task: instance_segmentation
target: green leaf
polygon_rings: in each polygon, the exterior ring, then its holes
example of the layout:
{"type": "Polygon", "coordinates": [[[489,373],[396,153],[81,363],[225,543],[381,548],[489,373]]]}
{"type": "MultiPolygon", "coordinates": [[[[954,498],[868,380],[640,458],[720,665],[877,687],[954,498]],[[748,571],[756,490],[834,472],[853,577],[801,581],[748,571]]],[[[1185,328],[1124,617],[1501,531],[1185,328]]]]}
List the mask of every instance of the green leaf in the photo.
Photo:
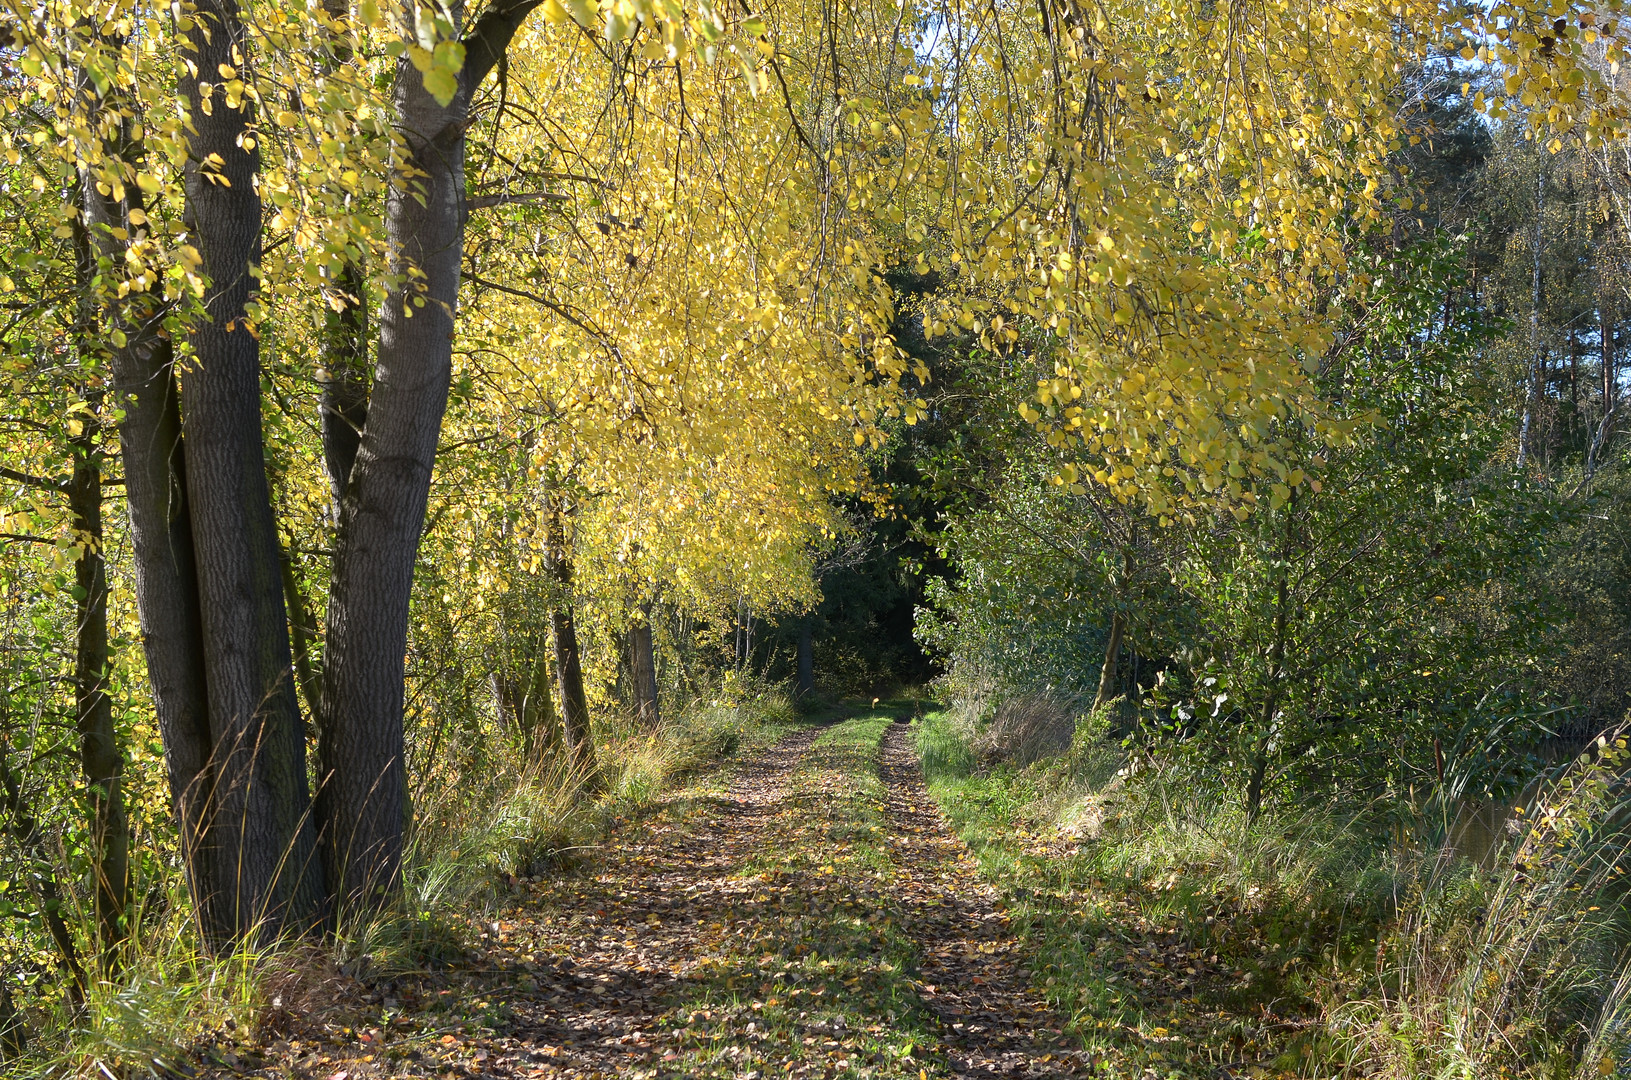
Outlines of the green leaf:
{"type": "Polygon", "coordinates": [[[434,67],[424,75],[424,84],[426,91],[432,95],[439,105],[447,106],[459,90],[457,76],[452,72],[440,67],[434,67]]]}
{"type": "Polygon", "coordinates": [[[465,48],[462,43],[454,40],[444,40],[435,45],[433,62],[436,66],[455,73],[461,70],[465,60],[465,48]]]}

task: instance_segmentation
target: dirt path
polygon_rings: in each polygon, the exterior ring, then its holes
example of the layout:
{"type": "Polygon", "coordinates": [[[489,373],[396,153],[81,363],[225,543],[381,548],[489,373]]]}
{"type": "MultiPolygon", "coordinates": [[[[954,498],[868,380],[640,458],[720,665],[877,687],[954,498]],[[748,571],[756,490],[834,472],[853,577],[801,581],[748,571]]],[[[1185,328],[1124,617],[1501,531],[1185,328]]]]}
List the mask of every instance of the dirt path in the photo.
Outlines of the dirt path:
{"type": "Polygon", "coordinates": [[[1061,1054],[1057,1021],[1031,987],[1023,956],[996,901],[996,891],[980,879],[970,857],[929,796],[907,727],[896,723],[884,735],[879,769],[887,789],[893,858],[902,871],[898,887],[904,903],[914,910],[911,932],[923,951],[919,968],[926,998],[945,1029],[950,1069],[975,1075],[1015,1075],[1045,1056],[1055,1063],[1046,1074],[1072,1075],[1073,1057],[1061,1054]]]}
{"type": "Polygon", "coordinates": [[[1070,1076],[1088,1071],[1030,986],[1025,964],[996,901],[925,791],[907,726],[875,716],[795,734],[743,769],[725,795],[626,828],[584,873],[533,886],[532,894],[488,927],[487,966],[441,985],[401,981],[378,990],[380,1022],[348,1026],[339,1046],[286,1041],[272,1054],[287,1064],[270,1075],[353,1079],[397,1075],[524,1077],[809,1077],[1070,1076]],[[425,1020],[441,1004],[446,1014],[438,1024],[425,1020]]]}

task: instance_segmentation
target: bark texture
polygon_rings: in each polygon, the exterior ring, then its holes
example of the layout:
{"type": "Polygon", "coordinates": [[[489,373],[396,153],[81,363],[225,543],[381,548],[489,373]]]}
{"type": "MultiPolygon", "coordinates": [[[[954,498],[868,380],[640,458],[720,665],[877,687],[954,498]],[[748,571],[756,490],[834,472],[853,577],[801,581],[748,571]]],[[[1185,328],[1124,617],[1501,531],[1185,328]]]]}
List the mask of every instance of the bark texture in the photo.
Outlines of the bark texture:
{"type": "MultiPolygon", "coordinates": [[[[70,436],[71,471],[67,485],[70,516],[81,550],[76,562],[75,717],[87,806],[93,920],[104,972],[116,971],[127,933],[125,920],[129,881],[129,828],[122,787],[124,763],[107,688],[109,657],[106,566],[103,543],[103,457],[98,420],[105,392],[99,385],[83,384],[77,389],[90,412],[77,434],[70,436]]],[[[98,259],[91,237],[89,201],[85,193],[85,175],[77,176],[72,200],[77,211],[73,226],[78,304],[73,343],[82,370],[90,372],[100,359],[97,290],[98,259]]]]}
{"type": "Polygon", "coordinates": [[[381,307],[376,365],[364,424],[341,505],[328,614],[319,751],[319,814],[324,823],[323,852],[332,887],[344,903],[377,906],[397,890],[407,806],[403,727],[404,666],[413,571],[423,527],[436,447],[451,380],[452,344],[462,247],[463,161],[468,92],[462,89],[446,107],[425,92],[421,75],[404,59],[398,65],[393,109],[404,156],[387,198],[386,225],[393,274],[404,282],[386,295],[381,307]]]}
{"type": "MultiPolygon", "coordinates": [[[[102,314],[115,399],[124,412],[119,429],[138,615],[147,672],[164,749],[167,775],[183,861],[206,939],[217,940],[230,930],[230,922],[214,905],[217,860],[208,835],[208,799],[213,783],[203,648],[179,398],[173,364],[173,345],[160,326],[166,312],[159,297],[141,291],[105,304],[102,314]],[[125,344],[118,344],[111,331],[123,333],[125,344]]],[[[90,245],[96,259],[95,284],[98,294],[111,295],[124,266],[125,237],[139,240],[146,229],[131,222],[132,211],[145,211],[134,177],[146,153],[125,122],[104,162],[107,171],[123,179],[122,190],[91,175],[84,184],[90,245]]]]}
{"type": "Polygon", "coordinates": [[[554,605],[551,611],[551,627],[564,739],[573,770],[584,790],[599,791],[601,780],[582,675],[580,650],[573,613],[571,550],[565,536],[564,511],[556,509],[549,526],[547,568],[554,585],[554,605]]]}
{"type": "Polygon", "coordinates": [[[571,607],[563,602],[551,615],[554,654],[559,687],[565,741],[573,770],[585,790],[596,791],[602,786],[582,675],[580,651],[571,607]]]}
{"type": "Polygon", "coordinates": [[[346,262],[329,293],[340,311],[329,310],[324,340],[324,373],[321,413],[321,433],[325,467],[329,479],[335,518],[338,522],[367,417],[369,394],[367,363],[367,321],[362,274],[356,263],[346,262]]]}
{"type": "MultiPolygon", "coordinates": [[[[220,896],[218,915],[228,920],[231,936],[307,929],[321,919],[324,893],[307,785],[304,738],[293,672],[276,529],[265,468],[260,412],[259,343],[244,321],[260,253],[259,151],[243,147],[250,130],[247,102],[231,108],[221,87],[182,78],[192,126],[186,175],[187,222],[207,280],[203,316],[194,320],[188,335],[194,355],[180,373],[190,502],[214,769],[211,832],[221,862],[208,888],[220,896]]],[[[246,43],[234,0],[201,0],[188,39],[202,80],[223,67],[242,68],[246,43]]]]}
{"type": "Polygon", "coordinates": [[[165,753],[167,776],[187,875],[206,937],[214,942],[231,933],[230,919],[217,906],[217,857],[208,828],[208,799],[214,787],[203,646],[178,394],[172,370],[170,341],[146,336],[113,353],[114,381],[126,411],[120,429],[138,614],[147,669],[165,753]]]}
{"type": "MultiPolygon", "coordinates": [[[[422,533],[438,437],[448,397],[465,217],[464,160],[470,98],[538,0],[495,0],[464,39],[466,59],[453,99],[441,105],[425,89],[422,75],[403,57],[396,69],[391,122],[401,141],[384,213],[392,286],[380,305],[372,385],[366,391],[366,414],[350,468],[345,471],[343,439],[335,442],[330,478],[346,471],[329,597],[318,746],[318,817],[322,825],[322,851],[331,891],[342,903],[365,910],[387,902],[398,890],[407,804],[403,725],[403,682],[413,570],[422,533]]],[[[454,19],[462,18],[463,4],[454,4],[454,19]]],[[[328,413],[343,418],[342,402],[328,413]]]]}

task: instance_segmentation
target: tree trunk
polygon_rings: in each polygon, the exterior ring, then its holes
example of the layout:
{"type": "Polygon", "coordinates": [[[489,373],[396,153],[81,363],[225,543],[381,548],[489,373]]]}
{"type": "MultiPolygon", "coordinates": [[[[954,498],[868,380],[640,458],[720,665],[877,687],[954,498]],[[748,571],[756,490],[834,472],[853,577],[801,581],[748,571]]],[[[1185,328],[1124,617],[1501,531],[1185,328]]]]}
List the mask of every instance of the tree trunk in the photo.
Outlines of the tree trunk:
{"type": "Polygon", "coordinates": [[[811,618],[807,617],[800,622],[797,649],[797,693],[800,698],[810,695],[813,691],[814,668],[813,663],[813,630],[811,618]]]}
{"type": "Polygon", "coordinates": [[[329,604],[320,739],[320,815],[325,824],[324,852],[332,887],[348,901],[375,908],[397,891],[407,810],[403,722],[404,668],[413,572],[424,522],[435,452],[451,380],[452,346],[462,250],[464,135],[469,94],[463,87],[445,107],[424,90],[422,75],[403,57],[396,70],[393,125],[402,140],[385,211],[391,273],[399,281],[382,300],[375,372],[362,431],[341,507],[329,604]]]}
{"type": "Polygon", "coordinates": [[[571,552],[564,534],[563,511],[556,509],[551,518],[548,540],[548,569],[555,585],[551,618],[551,628],[565,743],[573,770],[584,790],[594,792],[602,788],[582,674],[580,652],[573,615],[571,552]]]}
{"type": "Polygon", "coordinates": [[[313,661],[317,654],[317,624],[311,613],[296,573],[292,553],[280,543],[279,547],[280,577],[288,610],[292,640],[294,668],[298,686],[313,726],[319,723],[321,684],[319,667],[313,661]]]}
{"type": "MultiPolygon", "coordinates": [[[[89,850],[93,915],[103,971],[117,971],[127,933],[126,921],[129,883],[129,829],[122,784],[124,765],[107,688],[110,661],[107,607],[108,588],[103,531],[103,457],[99,427],[104,391],[84,383],[77,388],[89,412],[69,441],[72,462],[67,491],[74,534],[80,550],[75,566],[76,634],[74,683],[76,724],[89,813],[89,850]]],[[[76,177],[72,203],[76,211],[73,226],[78,306],[74,329],[74,350],[82,371],[89,373],[100,360],[96,282],[98,262],[91,238],[90,205],[84,191],[84,173],[76,177]]]]}
{"type": "Polygon", "coordinates": [[[553,658],[547,631],[536,636],[528,657],[530,676],[525,695],[520,704],[519,716],[524,736],[524,744],[528,762],[534,764],[542,762],[558,753],[563,743],[560,721],[554,708],[550,687],[553,658]]]}
{"type": "MultiPolygon", "coordinates": [[[[347,259],[324,293],[329,305],[322,340],[323,364],[321,418],[321,440],[331,492],[333,522],[337,524],[367,416],[369,388],[368,373],[368,315],[365,278],[359,261],[347,259]]],[[[352,52],[345,34],[331,32],[325,66],[330,73],[350,61],[352,52]]],[[[323,0],[323,11],[334,26],[342,26],[350,18],[349,0],[323,0]]]]}
{"type": "Polygon", "coordinates": [[[331,291],[340,311],[328,311],[324,337],[324,372],[322,382],[321,433],[325,467],[329,479],[334,519],[337,524],[367,418],[369,397],[367,373],[367,319],[362,276],[356,263],[346,262],[331,291]]]}
{"type": "MultiPolygon", "coordinates": [[[[198,81],[182,79],[192,131],[186,173],[187,219],[208,283],[203,299],[204,313],[188,329],[195,358],[181,370],[181,387],[188,462],[187,480],[197,573],[215,776],[211,826],[226,870],[210,886],[223,894],[222,910],[236,939],[258,929],[270,934],[311,928],[321,917],[324,895],[307,785],[304,736],[294,682],[276,527],[265,468],[260,412],[261,377],[257,339],[244,320],[260,252],[259,154],[253,149],[247,103],[233,109],[218,84],[204,97],[198,81]]],[[[235,0],[201,0],[187,38],[201,73],[242,66],[247,45],[235,0]]]]}
{"type": "Polygon", "coordinates": [[[136,599],[148,677],[165,752],[166,771],[183,860],[204,936],[215,943],[231,936],[231,921],[218,904],[218,856],[211,837],[209,799],[214,786],[203,648],[178,394],[171,366],[171,342],[146,336],[113,353],[114,382],[125,411],[119,430],[133,556],[136,599]]]}
{"type": "Polygon", "coordinates": [[[96,287],[116,402],[124,413],[119,428],[138,615],[149,684],[153,695],[182,858],[205,939],[218,940],[231,930],[215,903],[216,855],[210,842],[208,801],[213,782],[203,648],[179,401],[171,341],[159,325],[167,312],[162,295],[137,290],[118,297],[118,286],[126,271],[125,248],[146,242],[145,207],[133,177],[145,166],[146,151],[126,118],[113,132],[99,166],[88,168],[84,182],[89,240],[97,260],[96,287]]]}
{"type": "Polygon", "coordinates": [[[553,657],[547,628],[544,633],[527,639],[526,651],[520,655],[510,652],[502,666],[490,674],[490,681],[500,725],[514,730],[520,735],[524,759],[530,767],[541,763],[560,748],[561,739],[549,689],[552,678],[553,657]]]}
{"type": "Polygon", "coordinates": [[[1101,667],[1101,674],[1093,708],[1097,710],[1103,707],[1113,699],[1116,685],[1119,656],[1125,629],[1125,614],[1118,606],[1113,612],[1104,656],[1101,667]]]}
{"type": "MultiPolygon", "coordinates": [[[[404,668],[413,572],[424,523],[436,447],[451,382],[452,347],[462,259],[465,137],[470,97],[539,0],[495,0],[464,40],[466,57],[453,98],[442,106],[425,90],[423,77],[405,56],[396,68],[392,124],[401,142],[384,213],[392,287],[382,299],[373,381],[367,393],[366,415],[341,504],[328,610],[319,752],[318,816],[323,823],[322,849],[332,892],[351,904],[377,908],[398,890],[407,805],[403,720],[404,668]]],[[[412,26],[417,8],[404,4],[399,16],[412,26]]]]}
{"type": "Polygon", "coordinates": [[[1116,589],[1116,606],[1113,612],[1098,686],[1093,707],[1096,712],[1113,700],[1118,676],[1119,657],[1126,628],[1126,607],[1130,597],[1132,573],[1132,555],[1130,549],[1123,549],[1123,576],[1116,589]]]}
{"type": "MultiPolygon", "coordinates": [[[[1247,787],[1246,804],[1248,824],[1254,824],[1260,815],[1269,759],[1269,750],[1283,672],[1289,596],[1288,572],[1283,569],[1277,588],[1274,638],[1270,650],[1267,683],[1260,722],[1261,730],[1247,787]]],[[[1289,508],[1288,507],[1286,557],[1289,561],[1290,535],[1289,508]]]]}
{"type": "Polygon", "coordinates": [[[1544,168],[1538,168],[1535,189],[1535,215],[1532,250],[1531,356],[1525,374],[1525,396],[1518,441],[1517,468],[1522,471],[1527,462],[1531,437],[1532,415],[1536,405],[1537,387],[1544,361],[1541,332],[1542,268],[1544,198],[1545,173],[1544,168]]]}
{"type": "Polygon", "coordinates": [[[660,712],[652,630],[650,622],[651,604],[642,605],[640,618],[631,629],[629,635],[632,687],[638,723],[649,730],[654,729],[660,724],[660,712]]]}
{"type": "Polygon", "coordinates": [[[564,603],[551,614],[554,654],[561,704],[565,741],[573,771],[585,791],[596,792],[602,787],[582,675],[580,652],[571,607],[564,603]]]}
{"type": "Polygon", "coordinates": [[[1610,438],[1619,408],[1617,366],[1614,344],[1614,325],[1607,308],[1608,289],[1600,284],[1598,308],[1601,355],[1603,415],[1588,445],[1584,471],[1586,481],[1592,480],[1610,438]]]}
{"type": "Polygon", "coordinates": [[[122,786],[124,758],[119,746],[107,684],[109,665],[106,567],[103,549],[101,460],[93,425],[87,425],[83,433],[72,440],[73,460],[69,497],[76,539],[84,546],[76,565],[77,626],[75,667],[76,726],[80,740],[81,763],[90,807],[90,856],[93,879],[93,906],[104,969],[116,970],[128,931],[126,920],[129,882],[129,829],[122,786]]]}

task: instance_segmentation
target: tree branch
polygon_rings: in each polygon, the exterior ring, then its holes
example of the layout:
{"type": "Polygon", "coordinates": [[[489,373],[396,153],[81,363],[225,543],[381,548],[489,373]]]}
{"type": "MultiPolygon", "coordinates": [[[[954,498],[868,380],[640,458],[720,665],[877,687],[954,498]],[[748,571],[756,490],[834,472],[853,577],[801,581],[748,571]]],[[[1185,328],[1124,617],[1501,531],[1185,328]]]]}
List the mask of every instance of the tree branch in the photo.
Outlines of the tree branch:
{"type": "Polygon", "coordinates": [[[522,192],[507,194],[481,195],[469,197],[466,201],[467,207],[473,210],[512,205],[550,201],[555,202],[565,202],[568,197],[564,194],[545,192],[522,192]]]}
{"type": "Polygon", "coordinates": [[[8,479],[43,490],[58,492],[67,492],[69,484],[66,480],[53,480],[28,474],[0,466],[0,478],[8,479]]]}
{"type": "Polygon", "coordinates": [[[522,290],[484,279],[472,273],[465,272],[460,276],[479,287],[490,289],[536,303],[566,320],[593,338],[614,357],[621,361],[621,354],[615,343],[602,331],[586,322],[561,305],[539,294],[522,290]]]}
{"type": "Polygon", "coordinates": [[[460,75],[469,94],[473,94],[507,49],[508,44],[530,13],[541,4],[543,0],[495,0],[484,11],[463,41],[467,57],[460,75]]]}

